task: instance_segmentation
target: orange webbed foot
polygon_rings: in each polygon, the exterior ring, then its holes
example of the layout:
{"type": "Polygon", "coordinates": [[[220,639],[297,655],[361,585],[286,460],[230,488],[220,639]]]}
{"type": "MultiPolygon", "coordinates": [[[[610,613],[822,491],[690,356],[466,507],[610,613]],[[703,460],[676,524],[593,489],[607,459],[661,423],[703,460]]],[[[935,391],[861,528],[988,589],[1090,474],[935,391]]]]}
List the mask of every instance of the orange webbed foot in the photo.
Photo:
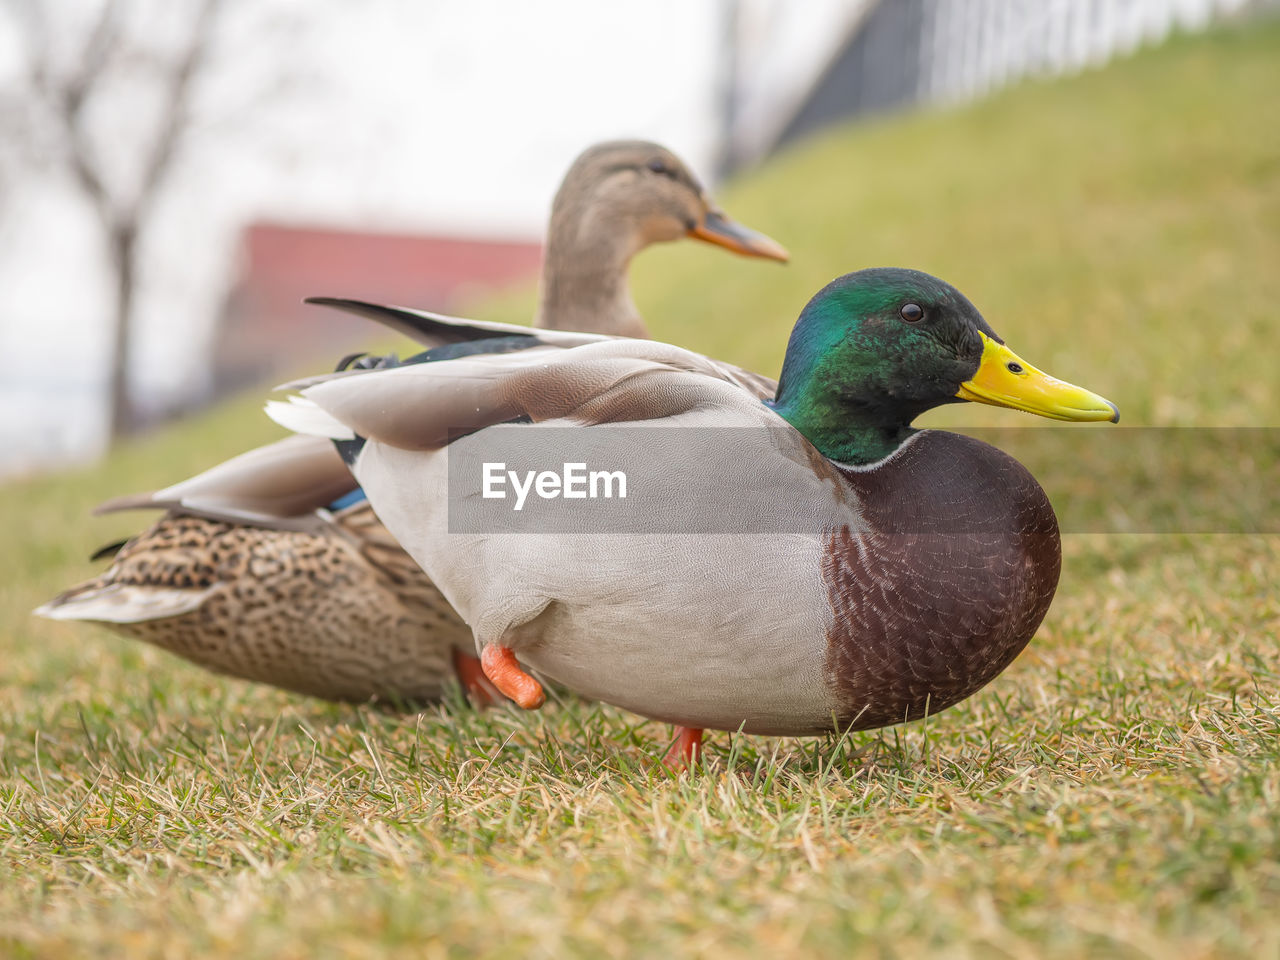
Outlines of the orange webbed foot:
{"type": "Polygon", "coordinates": [[[484,709],[502,702],[505,698],[485,674],[480,659],[455,649],[452,652],[452,661],[456,675],[466,695],[476,709],[484,709]]]}
{"type": "Polygon", "coordinates": [[[700,759],[702,752],[703,729],[679,726],[675,726],[676,739],[664,759],[665,766],[674,771],[687,769],[700,759]]]}
{"type": "Polygon", "coordinates": [[[540,683],[520,666],[510,648],[491,643],[482,650],[480,661],[483,673],[499,691],[525,710],[534,710],[545,702],[545,693],[540,683]]]}

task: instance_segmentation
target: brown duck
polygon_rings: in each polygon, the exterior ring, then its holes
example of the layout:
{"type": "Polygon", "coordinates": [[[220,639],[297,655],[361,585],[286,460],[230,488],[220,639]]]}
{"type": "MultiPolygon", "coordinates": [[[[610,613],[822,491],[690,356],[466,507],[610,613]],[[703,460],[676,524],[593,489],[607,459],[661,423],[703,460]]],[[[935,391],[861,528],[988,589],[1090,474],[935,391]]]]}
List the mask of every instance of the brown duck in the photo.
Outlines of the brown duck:
{"type": "MultiPolygon", "coordinates": [[[[247,453],[168,489],[105,503],[98,512],[143,508],[165,509],[159,522],[128,542],[102,551],[119,550],[104,574],[68,590],[35,612],[50,619],[91,621],[163,648],[211,670],[328,699],[413,704],[438,699],[455,672],[473,697],[486,702],[495,695],[473,656],[471,634],[437,589],[380,524],[330,443],[310,437],[294,437],[247,453]]],[[[599,144],[585,151],[571,166],[553,202],[535,326],[642,338],[648,334],[628,292],[627,273],[631,257],[650,244],[692,236],[744,255],[786,261],[783,247],[725,217],[682,161],[657,143],[629,141],[599,144]]],[[[411,336],[421,336],[416,323],[398,323],[395,314],[373,314],[411,336]]],[[[389,366],[399,361],[383,358],[362,366],[389,366]]],[[[528,328],[510,327],[510,336],[528,335],[528,328]]]]}

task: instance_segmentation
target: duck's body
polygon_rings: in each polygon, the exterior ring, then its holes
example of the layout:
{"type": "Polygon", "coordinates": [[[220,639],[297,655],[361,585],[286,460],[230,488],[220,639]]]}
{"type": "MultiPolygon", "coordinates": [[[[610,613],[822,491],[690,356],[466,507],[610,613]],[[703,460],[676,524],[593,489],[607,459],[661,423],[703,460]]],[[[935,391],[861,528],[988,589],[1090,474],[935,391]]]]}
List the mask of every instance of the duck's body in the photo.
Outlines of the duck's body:
{"type": "MultiPolygon", "coordinates": [[[[419,703],[437,699],[456,674],[473,696],[486,703],[496,697],[473,656],[469,630],[429,579],[377,521],[331,442],[313,437],[293,437],[243,455],[166,490],[111,502],[105,509],[163,509],[164,517],[126,544],[103,575],[72,588],[36,611],[53,619],[94,621],[216,671],[332,700],[419,703]]],[[[632,256],[647,245],[693,234],[747,255],[786,259],[781,246],[724,218],[676,157],[656,144],[619,141],[586,150],[566,175],[553,208],[536,326],[565,329],[575,325],[610,335],[647,336],[627,289],[627,272],[632,256]]],[[[491,337],[523,347],[533,330],[490,323],[463,335],[428,338],[423,345],[446,348],[476,337],[491,337]]],[[[395,312],[372,307],[362,312],[414,337],[420,332],[414,322],[399,324],[395,312]]],[[[364,364],[390,366],[392,358],[364,364]]]]}
{"type": "Polygon", "coordinates": [[[441,697],[452,671],[451,647],[469,639],[469,632],[437,590],[389,536],[365,501],[336,513],[321,527],[305,531],[264,528],[170,512],[121,548],[104,574],[63,594],[48,611],[56,618],[61,610],[101,623],[214,671],[243,678],[264,679],[284,689],[334,700],[426,701],[441,697]],[[443,642],[423,643],[424,634],[443,642]]]}
{"type": "MultiPolygon", "coordinates": [[[[928,335],[942,357],[898,387],[858,360],[863,335],[900,347],[919,331],[889,336],[879,315],[845,331],[823,316],[797,326],[776,399],[734,368],[665,344],[606,341],[535,352],[480,355],[311,385],[300,405],[275,405],[271,414],[287,425],[342,436],[354,472],[389,528],[470,625],[490,679],[523,706],[541,702],[511,657],[579,693],[682,726],[787,735],[880,726],[938,711],[973,693],[999,673],[1029,641],[1050,605],[1060,570],[1057,522],[1042,490],[1024,468],[989,445],[951,433],[908,429],[917,407],[1032,373],[1064,395],[1085,397],[1086,407],[1038,409],[1067,419],[1112,419],[1107,402],[1017,364],[958,292],[922,274],[868,271],[847,287],[879,309],[899,296],[889,282],[908,284],[905,296],[932,297],[942,321],[928,335]],[[635,464],[628,509],[586,501],[514,514],[504,502],[485,508],[481,465],[537,452],[543,465],[577,461],[595,456],[587,470],[635,464]],[[882,415],[838,373],[849,368],[905,409],[907,420],[882,415]],[[842,404],[833,435],[820,425],[829,412],[814,397],[842,404]],[[874,450],[842,461],[829,451],[874,450]],[[692,520],[699,532],[678,532],[692,520]]],[[[838,287],[823,302],[854,296],[838,287]]]]}
{"type": "MultiPolygon", "coordinates": [[[[1041,488],[1020,465],[995,449],[957,434],[929,431],[871,471],[839,471],[839,487],[804,505],[816,521],[812,535],[692,536],[677,545],[667,536],[641,544],[592,545],[592,560],[603,576],[637,578],[637,570],[648,570],[640,596],[619,603],[605,581],[588,597],[570,591],[582,581],[558,584],[566,597],[528,625],[512,631],[515,654],[525,663],[579,693],[681,726],[777,735],[801,735],[884,726],[943,710],[983,687],[1006,667],[1028,643],[1049,608],[1058,580],[1060,553],[1056,521],[1041,488]],[[937,492],[933,480],[944,466],[1001,493],[1001,510],[986,515],[982,529],[971,528],[974,499],[966,495],[922,517],[919,507],[937,492]],[[608,564],[625,547],[637,554],[634,565],[608,564]],[[921,534],[917,523],[948,531],[921,534]]],[[[708,475],[703,497],[732,496],[732,490],[708,475]]],[[[750,452],[768,458],[780,452],[765,445],[750,452]]]]}
{"type": "MultiPolygon", "coordinates": [[[[165,511],[153,525],[125,543],[106,549],[114,558],[103,574],[70,589],[35,611],[51,619],[92,621],[177,655],[213,671],[331,700],[412,704],[438,699],[455,673],[454,650],[465,644],[470,633],[436,588],[386,531],[365,498],[330,511],[329,504],[354,488],[349,472],[330,443],[311,437],[292,437],[247,453],[168,489],[106,503],[103,510],[151,508],[165,511]]],[[[493,695],[476,670],[464,678],[477,696],[493,695]]]]}

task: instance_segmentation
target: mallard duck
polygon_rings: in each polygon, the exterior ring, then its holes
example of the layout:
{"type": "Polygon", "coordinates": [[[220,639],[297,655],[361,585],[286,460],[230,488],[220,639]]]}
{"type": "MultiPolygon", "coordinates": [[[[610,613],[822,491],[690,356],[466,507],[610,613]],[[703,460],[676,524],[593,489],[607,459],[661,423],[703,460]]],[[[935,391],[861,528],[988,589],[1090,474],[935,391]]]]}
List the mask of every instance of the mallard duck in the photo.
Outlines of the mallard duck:
{"type": "Polygon", "coordinates": [[[842,276],[818,292],[803,310],[790,337],[776,394],[742,371],[671,345],[649,341],[558,338],[545,331],[516,351],[481,330],[433,321],[442,341],[473,335],[467,355],[377,372],[342,375],[300,385],[301,393],[267,405],[270,416],[297,431],[334,438],[386,526],[470,625],[484,673],[495,687],[525,709],[538,707],[545,694],[533,671],[576,693],[678,726],[672,761],[692,759],[707,728],[772,735],[803,735],[887,725],[938,712],[970,695],[997,676],[1027,644],[1049,608],[1059,578],[1060,546],[1056,517],[1044,492],[1024,467],[998,449],[964,435],[910,426],[918,415],[941,404],[976,401],[1068,421],[1117,421],[1117,407],[1096,394],[1052,378],[1015,355],[958,289],[925,273],[902,269],[869,269],[842,276]],[[491,501],[494,513],[454,514],[486,506],[481,467],[532,449],[549,465],[592,457],[607,471],[626,461],[644,473],[631,484],[635,502],[620,533],[604,508],[582,500],[555,513],[514,514],[506,501],[491,501]]]}
{"type": "MultiPolygon", "coordinates": [[[[164,509],[162,519],[137,537],[99,552],[115,558],[104,574],[68,590],[35,612],[51,619],[92,621],[155,645],[212,670],[328,699],[413,704],[438,699],[455,673],[475,700],[482,704],[498,697],[471,655],[471,633],[417,565],[401,551],[376,518],[331,443],[311,437],[292,437],[236,458],[162,491],[112,500],[99,510],[164,509]]],[[[554,200],[535,325],[552,328],[574,327],[636,337],[648,335],[627,291],[627,269],[632,256],[648,245],[689,235],[745,255],[785,261],[786,251],[774,241],[726,218],[686,166],[670,151],[654,143],[630,141],[600,144],[585,151],[570,168],[554,200]]],[[[415,337],[418,325],[398,323],[398,314],[373,311],[371,315],[415,337]]],[[[399,363],[395,358],[357,358],[357,368],[385,367],[399,363]]],[[[528,338],[528,327],[501,327],[509,338],[528,338]]]]}

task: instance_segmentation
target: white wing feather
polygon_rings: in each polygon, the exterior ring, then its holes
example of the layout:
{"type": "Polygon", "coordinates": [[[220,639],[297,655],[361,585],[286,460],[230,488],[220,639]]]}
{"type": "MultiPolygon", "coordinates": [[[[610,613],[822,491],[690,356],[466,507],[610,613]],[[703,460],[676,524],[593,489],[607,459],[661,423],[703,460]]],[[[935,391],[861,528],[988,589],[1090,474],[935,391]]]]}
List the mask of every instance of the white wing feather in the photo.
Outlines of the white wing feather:
{"type": "Polygon", "coordinates": [[[328,438],[336,440],[351,440],[355,438],[354,432],[313,402],[303,397],[293,396],[287,401],[268,400],[264,408],[266,415],[279,424],[297,433],[328,438]]]}

